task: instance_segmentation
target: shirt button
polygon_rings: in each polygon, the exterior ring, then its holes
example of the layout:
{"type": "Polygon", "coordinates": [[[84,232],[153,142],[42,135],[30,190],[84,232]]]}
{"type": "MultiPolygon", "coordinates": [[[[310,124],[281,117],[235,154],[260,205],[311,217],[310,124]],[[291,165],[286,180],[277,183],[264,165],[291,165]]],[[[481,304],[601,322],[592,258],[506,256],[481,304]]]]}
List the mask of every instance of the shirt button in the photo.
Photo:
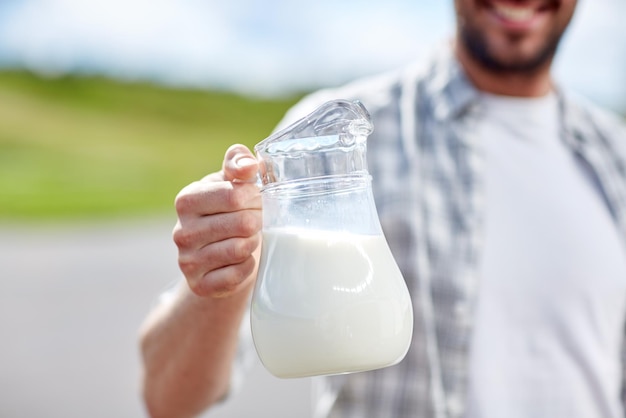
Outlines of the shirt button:
{"type": "Polygon", "coordinates": [[[470,323],[470,307],[469,303],[465,302],[457,302],[454,307],[454,311],[453,312],[457,322],[463,326],[468,326],[470,323]]]}
{"type": "Polygon", "coordinates": [[[463,408],[463,403],[461,399],[458,395],[451,395],[447,400],[446,404],[447,404],[449,414],[453,417],[458,417],[461,415],[463,408]]]}

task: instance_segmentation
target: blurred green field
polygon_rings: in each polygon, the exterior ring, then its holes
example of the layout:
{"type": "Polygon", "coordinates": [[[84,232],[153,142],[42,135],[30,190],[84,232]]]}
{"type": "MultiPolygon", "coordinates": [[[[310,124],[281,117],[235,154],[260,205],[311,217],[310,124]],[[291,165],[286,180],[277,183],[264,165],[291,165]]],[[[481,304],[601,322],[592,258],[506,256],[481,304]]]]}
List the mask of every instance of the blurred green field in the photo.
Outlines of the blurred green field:
{"type": "Polygon", "coordinates": [[[102,218],[163,213],[172,210],[174,195],[186,184],[220,168],[223,153],[230,144],[238,142],[251,146],[268,135],[287,109],[296,101],[297,97],[271,100],[248,98],[228,93],[165,88],[145,83],[125,83],[102,78],[66,77],[47,79],[23,72],[0,72],[0,220],[46,221],[102,218]]]}

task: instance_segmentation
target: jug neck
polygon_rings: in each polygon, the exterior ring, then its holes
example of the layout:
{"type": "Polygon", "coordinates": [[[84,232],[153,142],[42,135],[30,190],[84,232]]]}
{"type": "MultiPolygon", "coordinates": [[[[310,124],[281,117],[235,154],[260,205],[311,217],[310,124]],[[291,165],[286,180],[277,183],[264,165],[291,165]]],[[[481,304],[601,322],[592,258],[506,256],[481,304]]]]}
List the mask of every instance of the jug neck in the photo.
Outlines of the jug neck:
{"type": "Polygon", "coordinates": [[[342,194],[366,191],[371,187],[371,176],[366,172],[361,173],[343,174],[337,174],[303,178],[267,184],[261,188],[262,195],[271,196],[275,198],[286,198],[290,199],[333,194],[342,194]]]}
{"type": "Polygon", "coordinates": [[[350,175],[333,175],[266,185],[261,191],[263,210],[263,227],[264,231],[277,228],[295,230],[339,231],[355,234],[377,235],[382,233],[375,206],[371,186],[371,177],[367,174],[352,174],[350,175]]]}
{"type": "MultiPolygon", "coordinates": [[[[334,146],[323,149],[317,148],[311,151],[304,149],[299,151],[273,155],[271,159],[260,159],[259,177],[264,187],[286,183],[298,182],[302,183],[310,180],[315,183],[314,179],[353,178],[368,176],[366,156],[366,143],[363,141],[348,147],[334,146]]],[[[315,138],[316,143],[320,144],[320,138],[315,138]]],[[[299,143],[307,143],[300,138],[299,143]]]]}

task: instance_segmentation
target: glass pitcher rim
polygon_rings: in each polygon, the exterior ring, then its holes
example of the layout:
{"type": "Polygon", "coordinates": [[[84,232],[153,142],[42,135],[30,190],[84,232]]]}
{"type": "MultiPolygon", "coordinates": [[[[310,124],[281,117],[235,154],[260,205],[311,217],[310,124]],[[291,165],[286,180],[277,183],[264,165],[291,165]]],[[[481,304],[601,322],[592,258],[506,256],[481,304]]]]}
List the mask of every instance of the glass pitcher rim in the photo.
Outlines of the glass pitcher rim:
{"type": "Polygon", "coordinates": [[[316,108],[315,110],[273,133],[255,145],[254,149],[257,155],[262,154],[269,149],[270,145],[277,142],[294,140],[300,138],[327,137],[332,134],[323,134],[322,132],[332,126],[334,135],[344,136],[348,136],[356,138],[366,138],[373,130],[373,125],[370,114],[361,101],[357,99],[353,100],[341,99],[334,99],[325,102],[316,108]],[[344,110],[339,115],[344,116],[324,122],[324,117],[332,113],[333,109],[344,110]],[[322,133],[319,135],[298,135],[308,129],[312,129],[316,133],[322,133]]]}

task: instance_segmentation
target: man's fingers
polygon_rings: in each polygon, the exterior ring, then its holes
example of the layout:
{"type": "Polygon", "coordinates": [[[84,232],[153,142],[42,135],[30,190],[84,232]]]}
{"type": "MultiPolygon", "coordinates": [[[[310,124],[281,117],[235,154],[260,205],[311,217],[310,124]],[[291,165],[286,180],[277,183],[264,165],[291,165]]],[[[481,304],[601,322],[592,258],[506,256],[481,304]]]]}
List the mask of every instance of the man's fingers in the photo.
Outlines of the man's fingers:
{"type": "Polygon", "coordinates": [[[193,251],[198,250],[211,244],[235,237],[246,238],[256,235],[262,229],[262,213],[258,210],[243,210],[243,211],[223,213],[204,217],[192,217],[179,220],[173,231],[173,239],[180,251],[193,251]]]}
{"type": "Polygon", "coordinates": [[[258,163],[253,154],[244,145],[233,145],[225,153],[222,171],[211,174],[202,179],[187,186],[176,196],[175,205],[178,216],[178,221],[173,231],[173,238],[179,250],[179,266],[187,279],[189,286],[197,295],[219,297],[232,293],[241,288],[248,277],[252,277],[256,264],[253,254],[261,242],[260,233],[262,226],[261,199],[260,191],[256,184],[258,163]]]}
{"type": "Polygon", "coordinates": [[[248,183],[241,183],[202,181],[191,183],[191,184],[182,189],[180,193],[176,196],[175,205],[179,217],[192,216],[201,216],[242,210],[247,209],[261,209],[261,199],[258,187],[254,184],[248,183]]]}
{"type": "Polygon", "coordinates": [[[232,264],[216,269],[209,271],[202,275],[194,276],[188,278],[188,283],[193,292],[199,296],[221,297],[236,292],[247,280],[253,278],[252,274],[255,268],[256,262],[253,256],[251,255],[241,262],[236,264],[232,264]]]}
{"type": "Polygon", "coordinates": [[[196,250],[184,250],[179,253],[178,263],[181,269],[187,277],[196,277],[205,275],[207,272],[243,262],[254,252],[259,245],[261,237],[257,234],[246,238],[230,238],[226,240],[217,242],[196,250]]]}

